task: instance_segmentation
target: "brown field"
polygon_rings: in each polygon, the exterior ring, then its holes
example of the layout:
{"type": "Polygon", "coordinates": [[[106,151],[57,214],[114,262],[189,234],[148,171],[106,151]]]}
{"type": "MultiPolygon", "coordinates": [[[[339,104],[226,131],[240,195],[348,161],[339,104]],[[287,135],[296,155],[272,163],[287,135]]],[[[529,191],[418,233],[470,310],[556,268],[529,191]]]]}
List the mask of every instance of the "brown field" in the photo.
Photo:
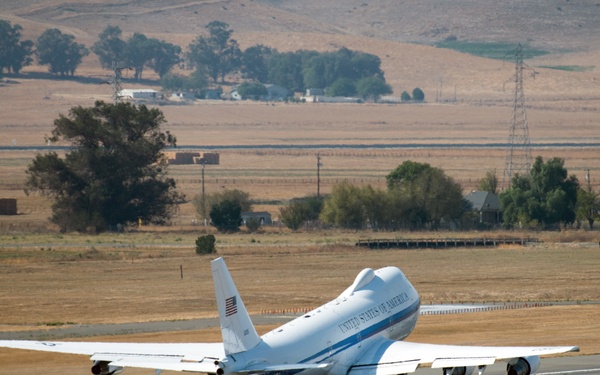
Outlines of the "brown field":
{"type": "MultiPolygon", "coordinates": [[[[253,313],[275,308],[289,309],[314,307],[333,298],[348,285],[363,267],[400,266],[419,291],[425,304],[455,301],[561,301],[574,303],[569,305],[446,316],[423,316],[410,340],[424,342],[497,345],[580,345],[583,354],[600,353],[600,310],[597,304],[587,305],[588,301],[600,301],[598,244],[556,244],[490,249],[419,250],[413,251],[370,251],[341,246],[323,245],[298,245],[305,237],[274,235],[258,237],[259,244],[222,244],[218,251],[225,257],[247,307],[253,313]],[[278,237],[281,243],[270,237],[278,237]]],[[[89,246],[41,249],[23,244],[19,249],[1,248],[0,299],[1,330],[27,330],[52,325],[189,319],[216,315],[209,266],[210,257],[194,256],[192,248],[165,248],[150,244],[128,249],[100,248],[83,252],[89,246]],[[83,261],[59,257],[82,252],[83,261]],[[180,278],[179,265],[184,266],[184,279],[180,278]],[[29,257],[33,253],[43,254],[38,257],[29,257]]],[[[3,372],[33,374],[43,365],[45,373],[52,374],[67,370],[79,371],[89,365],[82,357],[0,350],[3,372]]],[[[163,333],[88,338],[97,341],[211,341],[220,339],[218,330],[163,333]]],[[[68,237],[55,242],[88,241],[85,237],[75,238],[68,237]]],[[[3,243],[18,243],[18,239],[2,238],[3,243]]],[[[168,235],[155,241],[170,241],[168,235]]],[[[148,238],[136,238],[140,242],[149,242],[148,238]]],[[[258,327],[263,332],[274,327],[258,327]]],[[[351,239],[355,234],[340,234],[351,239]]]]}

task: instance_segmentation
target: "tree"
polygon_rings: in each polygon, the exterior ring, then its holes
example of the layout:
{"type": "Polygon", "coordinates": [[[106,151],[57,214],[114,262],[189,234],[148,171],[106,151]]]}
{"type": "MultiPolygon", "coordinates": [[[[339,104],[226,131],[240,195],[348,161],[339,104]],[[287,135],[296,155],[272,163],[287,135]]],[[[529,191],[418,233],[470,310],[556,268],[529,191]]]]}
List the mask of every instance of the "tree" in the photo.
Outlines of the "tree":
{"type": "Polygon", "coordinates": [[[211,224],[217,228],[221,232],[234,231],[238,231],[243,221],[241,216],[242,208],[239,202],[233,199],[225,199],[211,207],[210,214],[211,224]]]}
{"type": "Polygon", "coordinates": [[[386,176],[388,188],[393,196],[394,207],[397,212],[403,212],[404,218],[396,218],[395,221],[400,220],[407,226],[414,228],[420,228],[427,224],[434,228],[439,227],[442,221],[457,221],[464,213],[466,208],[461,185],[444,173],[441,169],[433,167],[426,163],[415,162],[407,160],[386,176]]]}
{"type": "Polygon", "coordinates": [[[216,253],[215,244],[216,240],[213,234],[207,234],[209,235],[200,236],[195,240],[196,246],[196,253],[199,255],[212,254],[216,253]]]}
{"type": "Polygon", "coordinates": [[[139,33],[134,33],[127,41],[126,60],[126,64],[134,69],[134,80],[141,80],[144,68],[151,60],[154,54],[153,47],[153,42],[143,34],[139,33]]]}
{"type": "Polygon", "coordinates": [[[401,100],[402,102],[406,102],[411,100],[411,96],[410,95],[407,91],[403,91],[401,94],[401,100]]]}
{"type": "Polygon", "coordinates": [[[418,101],[424,101],[425,97],[424,93],[419,87],[413,89],[412,96],[413,100],[418,101]]]}
{"type": "Polygon", "coordinates": [[[367,77],[360,79],[357,83],[357,92],[359,96],[366,100],[371,99],[376,102],[383,95],[390,94],[393,92],[391,86],[385,83],[382,79],[375,77],[367,77]]]}
{"type": "Polygon", "coordinates": [[[33,42],[29,40],[21,41],[21,33],[22,27],[16,23],[13,27],[9,21],[0,20],[0,76],[5,70],[8,72],[19,73],[22,67],[30,65],[32,61],[31,55],[33,54],[33,42]]]}
{"type": "Polygon", "coordinates": [[[277,53],[272,55],[268,62],[269,71],[268,76],[268,81],[290,89],[294,91],[304,91],[304,87],[302,71],[302,53],[286,52],[284,53],[277,53]]]}
{"type": "Polygon", "coordinates": [[[334,186],[331,195],[323,202],[323,209],[320,216],[321,220],[326,223],[339,226],[344,228],[355,229],[361,229],[365,226],[367,219],[364,203],[362,202],[360,189],[346,181],[345,181],[334,186]]]}
{"type": "Polygon", "coordinates": [[[587,221],[591,230],[593,229],[593,225],[595,221],[599,215],[600,206],[600,202],[598,198],[598,194],[590,190],[589,191],[579,188],[577,193],[576,214],[576,218],[578,223],[583,220],[587,221]]]}
{"type": "Polygon", "coordinates": [[[229,29],[229,24],[219,21],[212,21],[206,27],[209,33],[208,37],[200,36],[188,46],[187,59],[193,67],[198,67],[205,66],[209,75],[216,84],[219,77],[223,83],[225,75],[240,68],[241,54],[237,41],[230,37],[234,30],[229,29]]]}
{"type": "Polygon", "coordinates": [[[241,54],[242,68],[242,73],[244,78],[264,83],[268,82],[268,60],[272,54],[276,53],[276,50],[259,44],[248,48],[241,54]]]}
{"type": "Polygon", "coordinates": [[[244,82],[237,87],[237,91],[240,96],[244,99],[248,99],[259,100],[263,97],[267,97],[268,93],[267,89],[264,84],[260,83],[244,82]]]}
{"type": "Polygon", "coordinates": [[[162,152],[165,146],[175,146],[176,140],[171,134],[160,129],[165,120],[161,111],[127,103],[109,104],[97,100],[94,107],[86,108],[80,106],[72,108],[68,116],[61,115],[55,120],[50,142],[67,142],[71,146],[63,159],[53,152],[43,155],[37,155],[27,169],[26,193],[37,192],[53,198],[51,221],[59,225],[61,231],[86,231],[90,229],[100,232],[116,226],[139,221],[162,224],[173,214],[173,207],[183,198],[176,190],[175,180],[165,177],[166,160],[162,152]]]}
{"type": "Polygon", "coordinates": [[[174,66],[178,65],[181,61],[181,47],[158,39],[151,38],[148,42],[151,55],[148,66],[156,72],[161,78],[167,74],[172,68],[174,66]]]}
{"type": "Polygon", "coordinates": [[[501,193],[500,198],[504,222],[505,226],[513,226],[517,225],[534,226],[541,225],[545,227],[551,227],[561,224],[570,224],[574,222],[576,217],[575,211],[579,184],[576,176],[567,176],[568,172],[564,166],[564,160],[559,158],[553,158],[544,163],[543,158],[538,156],[531,168],[530,176],[514,176],[510,188],[501,193]]]}
{"type": "Polygon", "coordinates": [[[225,201],[234,201],[240,206],[241,210],[240,212],[248,212],[252,210],[252,205],[250,199],[249,193],[236,189],[228,189],[225,190],[205,195],[205,201],[203,202],[202,194],[194,197],[193,202],[196,208],[198,215],[202,218],[204,218],[203,212],[211,213],[213,207],[220,204],[225,201]]]}
{"type": "Polygon", "coordinates": [[[337,96],[350,97],[355,96],[357,92],[356,87],[356,83],[352,79],[348,78],[339,78],[332,84],[327,89],[327,96],[337,96]]]}
{"type": "Polygon", "coordinates": [[[410,160],[406,160],[400,165],[386,176],[387,186],[390,190],[396,187],[399,187],[402,183],[407,182],[411,182],[415,180],[421,173],[432,168],[429,164],[425,163],[414,162],[410,160]]]}
{"type": "Polygon", "coordinates": [[[496,169],[487,172],[483,178],[478,181],[478,187],[477,187],[479,191],[486,191],[495,194],[497,193],[498,185],[498,179],[496,175],[496,169]]]}
{"type": "Polygon", "coordinates": [[[293,230],[297,230],[307,222],[319,220],[318,219],[323,206],[323,200],[315,196],[311,196],[292,201],[288,206],[280,208],[280,218],[284,225],[293,230]]]}
{"type": "Polygon", "coordinates": [[[425,222],[430,224],[432,228],[439,228],[441,221],[457,221],[464,213],[467,207],[462,194],[462,186],[444,173],[440,168],[431,168],[424,171],[413,181],[400,187],[405,191],[418,206],[423,207],[426,213],[425,222]]]}
{"type": "Polygon", "coordinates": [[[368,185],[360,190],[361,200],[364,206],[364,211],[368,222],[373,230],[378,230],[387,227],[390,221],[388,208],[389,206],[388,197],[385,191],[380,189],[374,189],[372,186],[368,185]]]}
{"type": "Polygon", "coordinates": [[[93,45],[91,49],[98,57],[103,68],[110,69],[117,67],[124,67],[126,62],[127,48],[127,43],[121,39],[122,31],[118,26],[112,26],[108,25],[99,35],[99,39],[93,45]]]}
{"type": "Polygon", "coordinates": [[[73,76],[76,69],[81,62],[83,57],[88,55],[89,51],[83,44],[79,44],[74,41],[74,35],[64,34],[59,29],[47,29],[37,40],[36,47],[36,51],[40,65],[49,65],[49,71],[54,74],[67,75],[73,76]]]}
{"type": "Polygon", "coordinates": [[[374,77],[384,82],[385,82],[384,73],[380,68],[381,64],[381,60],[378,56],[362,52],[352,52],[351,64],[353,72],[353,76],[351,78],[359,79],[367,77],[374,77]]]}

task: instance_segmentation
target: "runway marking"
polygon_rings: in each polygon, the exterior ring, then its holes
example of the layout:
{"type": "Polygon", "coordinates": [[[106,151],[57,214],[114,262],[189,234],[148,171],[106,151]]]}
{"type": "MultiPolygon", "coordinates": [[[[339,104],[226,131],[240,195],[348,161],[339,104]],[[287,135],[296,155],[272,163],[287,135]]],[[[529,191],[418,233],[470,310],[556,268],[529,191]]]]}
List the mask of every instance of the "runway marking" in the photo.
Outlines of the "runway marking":
{"type": "Polygon", "coordinates": [[[581,373],[594,372],[600,372],[600,368],[596,368],[594,369],[590,369],[572,370],[564,371],[550,372],[538,373],[535,375],[550,375],[569,374],[581,373]]]}

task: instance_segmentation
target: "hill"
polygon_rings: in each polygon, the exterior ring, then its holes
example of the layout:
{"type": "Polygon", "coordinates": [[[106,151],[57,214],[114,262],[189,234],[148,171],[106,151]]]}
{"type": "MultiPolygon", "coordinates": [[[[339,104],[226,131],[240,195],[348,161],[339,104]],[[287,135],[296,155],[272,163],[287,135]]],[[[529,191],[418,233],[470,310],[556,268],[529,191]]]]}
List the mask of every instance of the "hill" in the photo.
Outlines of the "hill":
{"type": "MultiPolygon", "coordinates": [[[[598,97],[597,69],[595,65],[600,56],[600,3],[551,0],[519,1],[460,0],[449,2],[441,0],[427,0],[416,2],[383,0],[370,2],[333,0],[326,3],[312,0],[297,2],[283,0],[197,0],[161,1],[117,0],[101,2],[89,0],[67,3],[54,0],[11,0],[0,3],[0,18],[22,25],[25,38],[36,39],[46,28],[56,27],[75,35],[79,41],[90,47],[107,24],[121,27],[125,35],[140,32],[178,44],[184,49],[197,36],[205,32],[205,25],[215,19],[228,22],[242,48],[261,43],[285,51],[302,49],[331,50],[345,47],[380,55],[386,76],[396,95],[405,90],[422,87],[430,99],[499,101],[507,97],[506,84],[511,78],[513,68],[507,55],[507,62],[480,58],[431,46],[449,38],[458,42],[484,42],[523,43],[547,54],[527,62],[541,74],[527,84],[528,97],[553,100],[566,98],[587,99],[598,97]],[[546,69],[540,67],[560,68],[564,70],[546,69]]],[[[81,75],[107,74],[99,68],[96,58],[92,53],[77,73],[81,75]]]]}

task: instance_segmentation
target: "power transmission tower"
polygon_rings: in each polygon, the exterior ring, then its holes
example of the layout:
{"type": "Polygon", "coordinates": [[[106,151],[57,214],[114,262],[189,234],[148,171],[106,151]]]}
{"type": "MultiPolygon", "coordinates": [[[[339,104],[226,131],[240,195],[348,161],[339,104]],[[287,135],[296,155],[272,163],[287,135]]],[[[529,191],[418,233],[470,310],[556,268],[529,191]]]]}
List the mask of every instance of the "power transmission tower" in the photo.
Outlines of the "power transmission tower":
{"type": "Polygon", "coordinates": [[[520,43],[515,51],[515,72],[514,81],[515,85],[513,103],[512,118],[510,132],[508,142],[508,150],[506,159],[502,186],[506,187],[511,185],[512,178],[515,174],[524,175],[529,175],[532,163],[531,147],[530,143],[523,85],[523,69],[532,69],[523,63],[523,51],[520,43]]]}
{"type": "Polygon", "coordinates": [[[122,71],[125,69],[132,69],[129,67],[121,67],[115,62],[113,62],[112,67],[113,72],[113,76],[109,80],[101,83],[111,84],[113,92],[112,97],[115,104],[121,101],[121,94],[122,88],[121,84],[122,78],[122,71]]]}

